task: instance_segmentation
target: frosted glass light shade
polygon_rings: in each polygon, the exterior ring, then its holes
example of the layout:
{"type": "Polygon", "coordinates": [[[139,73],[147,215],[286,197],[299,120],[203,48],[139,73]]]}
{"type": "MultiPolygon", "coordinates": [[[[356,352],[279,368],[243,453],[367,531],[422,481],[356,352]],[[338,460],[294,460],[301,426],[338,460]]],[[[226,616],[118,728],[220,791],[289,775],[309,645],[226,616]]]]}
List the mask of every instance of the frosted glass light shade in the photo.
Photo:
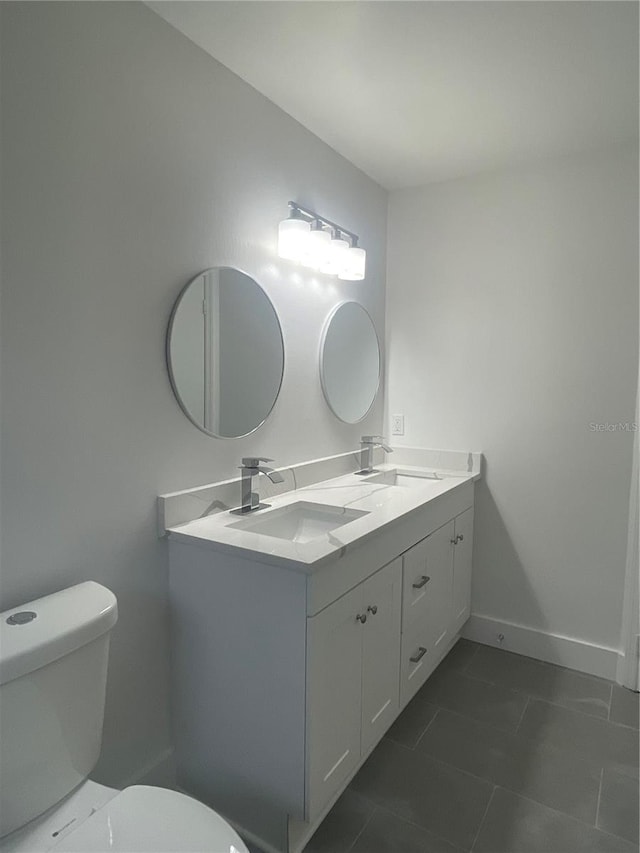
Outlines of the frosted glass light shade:
{"type": "Polygon", "coordinates": [[[278,253],[281,258],[296,261],[300,261],[305,253],[310,231],[310,226],[308,222],[302,219],[290,218],[280,222],[278,230],[278,253]]]}
{"type": "Polygon", "coordinates": [[[322,228],[311,228],[306,240],[305,250],[301,258],[301,263],[305,266],[317,270],[322,268],[330,254],[331,237],[330,232],[322,228]]]}
{"type": "Polygon", "coordinates": [[[320,271],[327,274],[336,275],[344,268],[345,264],[346,254],[349,248],[347,241],[338,238],[330,240],[330,252],[324,263],[320,268],[320,271]]]}
{"type": "Polygon", "coordinates": [[[344,266],[338,275],[339,279],[348,281],[363,280],[365,277],[366,253],[364,249],[356,246],[347,249],[344,258],[344,266]]]}

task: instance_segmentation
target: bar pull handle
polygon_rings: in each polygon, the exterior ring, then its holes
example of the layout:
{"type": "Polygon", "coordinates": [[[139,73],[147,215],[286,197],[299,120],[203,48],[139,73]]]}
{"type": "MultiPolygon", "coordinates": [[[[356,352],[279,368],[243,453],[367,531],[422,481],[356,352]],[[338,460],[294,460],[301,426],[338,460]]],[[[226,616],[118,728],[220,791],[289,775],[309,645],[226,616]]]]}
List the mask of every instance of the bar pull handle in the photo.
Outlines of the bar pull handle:
{"type": "Polygon", "coordinates": [[[427,651],[426,647],[419,647],[418,651],[414,655],[410,657],[410,663],[418,663],[427,651]]]}
{"type": "Polygon", "coordinates": [[[430,576],[423,575],[420,579],[412,584],[413,588],[419,589],[425,586],[430,580],[430,576]]]}

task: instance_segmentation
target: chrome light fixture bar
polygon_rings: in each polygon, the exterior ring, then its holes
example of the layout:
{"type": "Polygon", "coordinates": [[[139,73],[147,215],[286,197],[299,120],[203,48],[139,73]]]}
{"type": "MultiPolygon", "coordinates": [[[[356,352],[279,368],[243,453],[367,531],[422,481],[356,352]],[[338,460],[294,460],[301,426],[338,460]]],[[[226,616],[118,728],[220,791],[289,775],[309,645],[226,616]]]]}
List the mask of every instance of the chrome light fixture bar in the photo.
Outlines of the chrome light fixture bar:
{"type": "Polygon", "coordinates": [[[289,201],[289,217],[279,223],[278,253],[280,257],[297,262],[312,269],[331,275],[337,275],[339,279],[350,281],[363,280],[365,276],[366,252],[358,244],[358,236],[347,229],[307,208],[289,201]]]}

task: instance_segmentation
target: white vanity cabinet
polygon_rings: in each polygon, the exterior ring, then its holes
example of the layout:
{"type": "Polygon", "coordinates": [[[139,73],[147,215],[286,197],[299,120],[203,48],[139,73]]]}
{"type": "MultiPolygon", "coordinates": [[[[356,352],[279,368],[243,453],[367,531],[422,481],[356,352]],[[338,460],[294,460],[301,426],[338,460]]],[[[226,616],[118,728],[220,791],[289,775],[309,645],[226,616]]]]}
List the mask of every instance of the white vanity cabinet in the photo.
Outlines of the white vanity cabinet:
{"type": "Polygon", "coordinates": [[[397,559],[317,614],[307,619],[307,728],[308,780],[307,814],[316,815],[344,785],[361,760],[375,745],[396,717],[399,707],[400,630],[402,589],[402,560],[397,559]]]}
{"type": "Polygon", "coordinates": [[[169,539],[172,637],[172,714],[178,785],[218,810],[255,844],[272,853],[299,853],[343,790],[400,712],[447,652],[469,614],[474,485],[470,478],[427,500],[319,563],[288,562],[269,555],[265,536],[265,554],[253,554],[193,536],[173,535],[169,539]]]}

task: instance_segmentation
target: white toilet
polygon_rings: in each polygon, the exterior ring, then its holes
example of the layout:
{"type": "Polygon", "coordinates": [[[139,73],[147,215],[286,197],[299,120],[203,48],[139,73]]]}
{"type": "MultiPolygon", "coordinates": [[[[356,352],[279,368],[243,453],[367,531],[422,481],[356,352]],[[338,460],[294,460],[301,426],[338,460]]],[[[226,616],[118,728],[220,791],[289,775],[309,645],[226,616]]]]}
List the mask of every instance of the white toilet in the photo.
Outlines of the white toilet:
{"type": "Polygon", "coordinates": [[[91,853],[101,851],[128,853],[249,853],[235,831],[212,810],[184,794],[155,787],[134,786],[118,791],[87,780],[100,754],[110,631],[117,621],[117,604],[114,594],[95,582],[86,582],[1,613],[0,621],[0,849],[5,853],[45,853],[91,853]]]}

